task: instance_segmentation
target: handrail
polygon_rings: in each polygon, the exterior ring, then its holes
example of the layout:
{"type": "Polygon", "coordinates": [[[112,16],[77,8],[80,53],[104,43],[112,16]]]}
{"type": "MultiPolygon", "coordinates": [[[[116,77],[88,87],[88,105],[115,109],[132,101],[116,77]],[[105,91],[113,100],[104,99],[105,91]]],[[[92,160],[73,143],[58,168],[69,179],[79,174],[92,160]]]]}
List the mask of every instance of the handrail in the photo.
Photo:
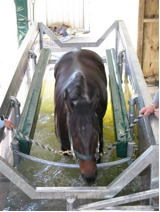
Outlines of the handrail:
{"type": "Polygon", "coordinates": [[[105,200],[88,204],[81,206],[75,209],[78,210],[98,210],[106,208],[104,207],[114,206],[118,205],[125,204],[133,202],[147,199],[160,196],[159,195],[159,189],[153,189],[146,191],[142,192],[134,193],[136,194],[127,195],[120,197],[113,198],[108,200],[105,200]]]}
{"type": "MultiPolygon", "coordinates": [[[[138,58],[133,48],[132,43],[125,24],[124,21],[119,21],[119,27],[118,32],[119,36],[119,40],[121,40],[121,44],[119,45],[123,45],[123,49],[125,49],[126,54],[125,54],[127,66],[128,69],[132,78],[132,82],[134,86],[135,92],[138,96],[138,107],[139,111],[142,108],[151,104],[152,100],[150,93],[148,89],[139,63],[138,58]]],[[[153,117],[145,117],[147,118],[143,119],[145,132],[144,134],[146,138],[148,148],[151,145],[158,144],[159,142],[159,132],[157,129],[159,125],[159,121],[157,118],[153,117]]]]}
{"type": "MultiPolygon", "coordinates": [[[[76,169],[80,167],[79,164],[70,164],[58,162],[50,161],[42,159],[37,158],[29,155],[24,154],[18,151],[14,151],[14,153],[19,155],[19,156],[28,160],[49,165],[56,167],[67,168],[74,168],[76,169]]],[[[103,168],[119,165],[123,163],[125,163],[131,160],[131,157],[126,157],[126,158],[119,160],[111,162],[105,163],[101,163],[97,164],[97,168],[103,168]]]]}
{"type": "MultiPolygon", "coordinates": [[[[21,116],[20,122],[18,127],[18,131],[19,131],[25,135],[30,135],[33,123],[34,118],[36,111],[38,103],[38,101],[41,89],[43,78],[50,55],[50,50],[48,49],[42,49],[36,69],[34,73],[28,94],[26,100],[21,116]]],[[[25,153],[29,154],[30,150],[30,147],[26,141],[21,142],[20,140],[20,150],[25,153]]]]}

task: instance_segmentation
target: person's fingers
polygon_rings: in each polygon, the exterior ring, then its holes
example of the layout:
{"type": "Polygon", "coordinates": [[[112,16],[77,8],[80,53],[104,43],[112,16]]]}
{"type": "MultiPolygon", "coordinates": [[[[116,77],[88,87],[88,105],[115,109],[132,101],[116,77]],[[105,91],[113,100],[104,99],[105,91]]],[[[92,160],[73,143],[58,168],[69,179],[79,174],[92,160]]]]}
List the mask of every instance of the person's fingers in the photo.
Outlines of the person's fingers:
{"type": "Polygon", "coordinates": [[[11,130],[13,127],[14,126],[12,122],[7,120],[5,120],[5,127],[9,130],[11,130]]]}
{"type": "Polygon", "coordinates": [[[147,109],[145,108],[147,107],[143,108],[139,111],[139,114],[145,113],[147,109]]]}
{"type": "Polygon", "coordinates": [[[159,119],[159,108],[154,110],[156,111],[154,112],[155,116],[159,119]]]}

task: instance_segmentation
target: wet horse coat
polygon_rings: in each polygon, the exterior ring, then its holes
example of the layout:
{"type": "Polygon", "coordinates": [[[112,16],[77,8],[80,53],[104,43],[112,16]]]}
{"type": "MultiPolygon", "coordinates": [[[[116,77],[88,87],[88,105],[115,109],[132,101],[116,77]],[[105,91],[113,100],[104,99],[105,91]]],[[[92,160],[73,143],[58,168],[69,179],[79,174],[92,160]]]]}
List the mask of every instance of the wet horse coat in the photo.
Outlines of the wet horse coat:
{"type": "Polygon", "coordinates": [[[60,141],[62,146],[62,150],[67,150],[71,149],[71,145],[72,143],[75,154],[80,160],[80,165],[81,173],[88,182],[95,179],[96,171],[96,164],[95,155],[96,149],[98,145],[98,139],[100,146],[100,152],[102,152],[103,146],[103,117],[105,113],[107,105],[107,91],[106,89],[107,83],[104,66],[102,60],[95,52],[88,50],[80,50],[67,53],[60,58],[57,62],[55,66],[55,92],[54,96],[55,100],[55,111],[54,115],[55,121],[55,129],[56,135],[60,141]]]}

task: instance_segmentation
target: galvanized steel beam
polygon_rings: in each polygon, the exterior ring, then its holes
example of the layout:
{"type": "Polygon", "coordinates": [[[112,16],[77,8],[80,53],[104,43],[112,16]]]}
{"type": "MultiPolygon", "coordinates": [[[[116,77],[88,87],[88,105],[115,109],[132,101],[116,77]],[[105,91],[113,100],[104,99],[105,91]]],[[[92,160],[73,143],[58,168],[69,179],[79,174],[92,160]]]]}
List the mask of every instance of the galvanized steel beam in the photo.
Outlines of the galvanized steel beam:
{"type": "MultiPolygon", "coordinates": [[[[17,130],[25,135],[29,136],[31,132],[32,127],[34,118],[36,111],[38,103],[40,93],[42,84],[43,78],[50,55],[51,51],[48,49],[42,49],[39,59],[31,84],[26,100],[21,116],[19,125],[17,130]]],[[[30,150],[30,146],[28,142],[24,140],[20,140],[20,150],[24,153],[29,154],[30,150]]]]}
{"type": "Polygon", "coordinates": [[[129,127],[129,123],[128,116],[125,103],[124,94],[122,88],[120,74],[118,70],[116,55],[115,51],[114,49],[110,49],[106,51],[106,58],[108,66],[110,83],[111,93],[112,99],[112,103],[114,118],[114,123],[115,128],[116,136],[118,143],[116,147],[118,157],[127,157],[127,143],[130,141],[132,141],[132,137],[129,131],[126,135],[125,135],[123,139],[120,138],[128,128],[129,127]]]}
{"type": "MultiPolygon", "coordinates": [[[[125,49],[126,55],[125,62],[126,60],[126,69],[129,69],[129,72],[132,78],[132,82],[134,86],[135,92],[138,96],[138,108],[139,110],[144,107],[149,105],[152,103],[152,99],[146,83],[139,63],[138,58],[132,45],[128,31],[124,22],[125,21],[119,21],[119,33],[118,31],[119,40],[118,38],[119,44],[115,44],[118,46],[123,46],[123,49],[125,49]]],[[[146,138],[147,147],[151,146],[149,145],[159,144],[159,131],[157,130],[159,127],[159,120],[155,117],[150,116],[152,117],[147,117],[143,119],[144,127],[143,129],[145,130],[144,134],[146,138]]]]}
{"type": "Polygon", "coordinates": [[[106,207],[119,205],[124,204],[131,203],[137,201],[139,201],[154,197],[158,197],[159,193],[159,189],[155,189],[151,190],[140,192],[133,194],[119,197],[110,199],[108,200],[101,201],[88,204],[87,204],[76,209],[77,210],[97,210],[104,209],[106,207]]]}
{"type": "Polygon", "coordinates": [[[40,32],[41,39],[40,37],[41,43],[42,41],[41,47],[43,47],[43,32],[47,34],[57,45],[58,46],[62,48],[72,47],[73,48],[91,47],[98,47],[107,37],[112,31],[117,29],[118,23],[116,20],[105,32],[97,41],[93,40],[90,40],[92,39],[87,37],[79,38],[75,38],[70,40],[66,42],[61,42],[55,34],[46,26],[42,23],[39,23],[40,32]]]}

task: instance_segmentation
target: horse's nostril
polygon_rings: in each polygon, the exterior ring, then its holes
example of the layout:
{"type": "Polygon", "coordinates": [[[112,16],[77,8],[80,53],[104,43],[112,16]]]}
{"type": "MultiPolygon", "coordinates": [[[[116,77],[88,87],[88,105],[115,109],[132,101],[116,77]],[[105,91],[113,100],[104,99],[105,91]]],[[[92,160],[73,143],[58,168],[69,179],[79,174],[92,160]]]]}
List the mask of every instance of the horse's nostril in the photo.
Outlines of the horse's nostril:
{"type": "Polygon", "coordinates": [[[82,174],[83,179],[85,179],[87,183],[90,183],[88,184],[93,183],[94,183],[97,175],[97,173],[96,171],[94,175],[88,176],[84,174],[82,174]]]}

